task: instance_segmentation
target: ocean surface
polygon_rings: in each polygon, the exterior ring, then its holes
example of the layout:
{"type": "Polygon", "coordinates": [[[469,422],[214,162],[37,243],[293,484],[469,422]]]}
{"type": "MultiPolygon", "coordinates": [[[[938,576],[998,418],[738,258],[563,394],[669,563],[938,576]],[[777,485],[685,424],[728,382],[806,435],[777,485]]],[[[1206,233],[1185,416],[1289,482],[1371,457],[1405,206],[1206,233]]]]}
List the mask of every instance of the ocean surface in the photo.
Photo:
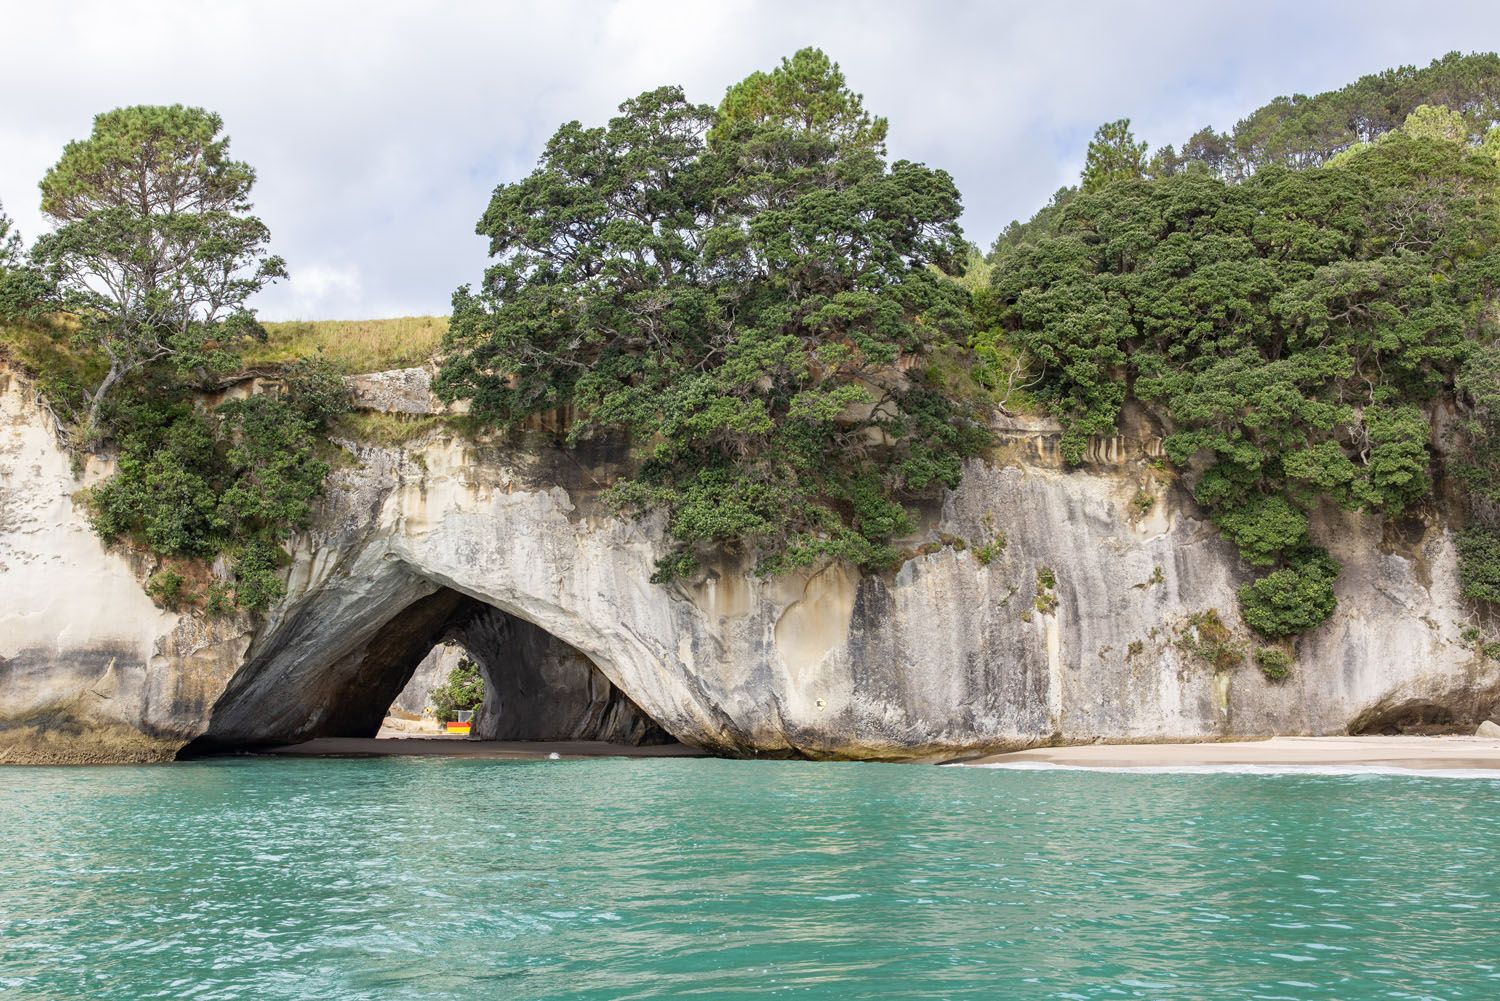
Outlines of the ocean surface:
{"type": "Polygon", "coordinates": [[[702,760],[491,761],[442,759],[227,759],[138,768],[0,768],[0,999],[636,999],[657,998],[996,999],[1496,999],[1500,986],[1500,780],[1375,775],[1147,774],[702,760]]]}

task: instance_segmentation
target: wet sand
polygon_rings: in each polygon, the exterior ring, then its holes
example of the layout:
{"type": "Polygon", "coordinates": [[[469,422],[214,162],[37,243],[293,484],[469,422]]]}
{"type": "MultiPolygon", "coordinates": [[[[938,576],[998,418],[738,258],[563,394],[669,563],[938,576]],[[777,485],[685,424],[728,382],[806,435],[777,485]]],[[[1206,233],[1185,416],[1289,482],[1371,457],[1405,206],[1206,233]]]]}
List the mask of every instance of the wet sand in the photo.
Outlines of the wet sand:
{"type": "Polygon", "coordinates": [[[1039,748],[962,760],[964,765],[1057,765],[1096,768],[1155,768],[1185,766],[1309,766],[1338,767],[1363,766],[1425,770],[1496,770],[1500,775],[1500,739],[1471,736],[1340,736],[1332,737],[1279,737],[1262,740],[1225,742],[1102,744],[1039,748]]]}
{"type": "Polygon", "coordinates": [[[466,737],[433,736],[429,737],[356,738],[319,738],[300,743],[265,748],[256,753],[290,756],[438,756],[467,758],[524,760],[547,759],[555,754],[564,759],[599,757],[664,758],[706,756],[700,750],[679,743],[640,746],[591,741],[565,741],[549,742],[472,740],[466,737]]]}

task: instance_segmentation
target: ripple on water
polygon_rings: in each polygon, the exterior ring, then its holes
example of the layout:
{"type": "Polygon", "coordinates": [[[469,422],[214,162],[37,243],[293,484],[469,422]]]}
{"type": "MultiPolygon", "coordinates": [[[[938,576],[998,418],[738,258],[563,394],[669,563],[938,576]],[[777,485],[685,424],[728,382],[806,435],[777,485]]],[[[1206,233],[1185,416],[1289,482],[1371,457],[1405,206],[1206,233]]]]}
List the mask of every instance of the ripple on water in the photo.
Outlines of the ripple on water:
{"type": "Polygon", "coordinates": [[[415,759],[341,760],[224,759],[169,767],[0,770],[0,997],[137,999],[728,998],[1280,999],[1490,999],[1498,992],[1500,783],[1383,776],[1092,773],[696,760],[509,762],[415,759]]]}

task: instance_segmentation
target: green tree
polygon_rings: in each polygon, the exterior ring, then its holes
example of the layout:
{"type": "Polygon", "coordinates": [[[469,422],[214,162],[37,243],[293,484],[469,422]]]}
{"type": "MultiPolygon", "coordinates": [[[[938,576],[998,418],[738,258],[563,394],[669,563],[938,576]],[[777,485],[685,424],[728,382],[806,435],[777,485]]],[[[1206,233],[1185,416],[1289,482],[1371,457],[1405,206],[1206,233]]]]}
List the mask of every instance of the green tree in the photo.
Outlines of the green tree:
{"type": "Polygon", "coordinates": [[[1466,145],[1469,138],[1469,128],[1462,115],[1442,105],[1421,104],[1406,117],[1400,130],[1412,138],[1443,141],[1466,145]]]}
{"type": "Polygon", "coordinates": [[[963,461],[984,439],[976,422],[925,380],[923,363],[937,346],[962,341],[968,330],[967,291],[942,273],[960,274],[968,252],[958,227],[959,196],[948,174],[916,164],[883,161],[884,121],[870,116],[831,60],[806,49],[777,68],[730,88],[722,109],[689,103],[679,88],[664,87],[624,103],[605,128],[565,124],[548,143],[540,166],[528,178],[498,187],[479,226],[496,258],[478,288],[458,290],[437,389],[446,399],[469,398],[478,419],[511,425],[541,411],[567,407],[569,442],[624,430],[635,444],[639,466],[611,494],[624,509],[665,508],[674,548],[657,565],[660,581],[690,573],[709,549],[755,552],[768,572],[833,556],[869,569],[892,564],[890,541],[911,525],[904,503],[957,483],[963,461]]]}
{"type": "Polygon", "coordinates": [[[1493,159],[1500,165],[1500,125],[1496,125],[1487,132],[1480,148],[1482,153],[1493,159]]]}
{"type": "Polygon", "coordinates": [[[729,88],[718,109],[717,121],[709,136],[712,142],[739,128],[763,129],[803,136],[822,135],[836,143],[845,158],[858,151],[884,156],[888,122],[884,117],[874,117],[864,110],[862,96],[849,90],[840,67],[817,48],[803,48],[769,72],[758,71],[729,88]]]}
{"type": "Polygon", "coordinates": [[[78,438],[85,445],[97,438],[101,408],[121,381],[153,363],[169,362],[182,371],[225,362],[225,348],[254,329],[252,315],[244,305],[250,296],[286,272],[281,258],[267,255],[268,229],[250,211],[249,193],[256,175],[248,165],[230,158],[219,115],[178,105],[127,107],[96,116],[90,138],[69,144],[42,181],[42,209],[56,229],[39,240],[34,251],[60,289],[62,305],[81,319],[80,338],[109,359],[106,374],[80,404],[78,438]]]}
{"type": "Polygon", "coordinates": [[[1462,120],[1465,140],[1477,139],[1500,120],[1500,57],[1493,53],[1462,54],[1454,51],[1424,67],[1404,66],[1365,76],[1344,87],[1315,95],[1281,96],[1242,119],[1228,135],[1218,136],[1207,144],[1222,149],[1220,176],[1240,180],[1269,165],[1303,169],[1323,164],[1344,151],[1402,127],[1415,114],[1415,127],[1426,139],[1433,136],[1425,130],[1435,125],[1447,136],[1454,134],[1449,115],[1419,110],[1424,106],[1456,110],[1462,120]]]}
{"type": "Polygon", "coordinates": [[[1090,435],[1114,433],[1120,408],[1132,396],[1156,411],[1168,428],[1166,455],[1189,475],[1195,495],[1249,562],[1272,572],[1240,594],[1246,622],[1270,637],[1312,626],[1332,610],[1335,567],[1325,555],[1310,555],[1306,511],[1325,499],[1348,508],[1399,513],[1431,493],[1430,407],[1456,383],[1470,387],[1471,442],[1485,440],[1490,389],[1477,343],[1492,321],[1484,307],[1500,284],[1500,224],[1494,196],[1500,177],[1493,162],[1456,143],[1397,132],[1333,169],[1295,171],[1268,164],[1237,185],[1201,169],[1084,192],[1070,202],[1050,237],[1007,249],[994,261],[993,305],[1013,347],[1030,357],[1040,382],[1032,391],[1064,422],[1063,456],[1081,462],[1090,435]]]}
{"type": "Polygon", "coordinates": [[[14,229],[13,222],[0,203],[0,322],[15,322],[37,319],[41,310],[48,305],[52,297],[52,290],[39,270],[29,262],[20,234],[14,229]]]}
{"type": "Polygon", "coordinates": [[[456,712],[477,710],[483,703],[485,687],[484,678],[476,663],[468,657],[463,657],[451,671],[444,683],[430,691],[428,698],[436,713],[438,721],[446,723],[457,718],[456,712]]]}
{"type": "Polygon", "coordinates": [[[0,203],[0,272],[7,272],[20,266],[22,262],[22,247],[19,233],[14,230],[13,221],[4,211],[3,203],[0,203]]]}
{"type": "Polygon", "coordinates": [[[1121,119],[1099,126],[1088,147],[1085,166],[1081,176],[1081,189],[1086,192],[1095,191],[1115,181],[1140,178],[1145,174],[1147,143],[1136,142],[1130,128],[1130,119],[1121,119]]]}

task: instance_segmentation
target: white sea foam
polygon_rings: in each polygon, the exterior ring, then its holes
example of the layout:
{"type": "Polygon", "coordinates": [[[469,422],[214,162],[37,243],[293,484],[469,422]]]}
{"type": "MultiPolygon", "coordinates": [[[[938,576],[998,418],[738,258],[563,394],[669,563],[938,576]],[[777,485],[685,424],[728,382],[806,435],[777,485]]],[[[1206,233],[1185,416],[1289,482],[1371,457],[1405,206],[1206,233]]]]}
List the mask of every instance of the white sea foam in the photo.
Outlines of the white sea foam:
{"type": "Polygon", "coordinates": [[[1140,774],[1227,774],[1273,776],[1282,775],[1304,775],[1350,777],[1393,776],[1401,777],[1500,780],[1500,769],[1471,768],[1457,769],[1406,767],[1366,764],[1327,765],[1279,764],[1179,764],[1157,765],[1082,765],[1030,760],[1020,760],[1012,762],[952,763],[952,767],[963,767],[1023,771],[1077,771],[1140,774]]]}

